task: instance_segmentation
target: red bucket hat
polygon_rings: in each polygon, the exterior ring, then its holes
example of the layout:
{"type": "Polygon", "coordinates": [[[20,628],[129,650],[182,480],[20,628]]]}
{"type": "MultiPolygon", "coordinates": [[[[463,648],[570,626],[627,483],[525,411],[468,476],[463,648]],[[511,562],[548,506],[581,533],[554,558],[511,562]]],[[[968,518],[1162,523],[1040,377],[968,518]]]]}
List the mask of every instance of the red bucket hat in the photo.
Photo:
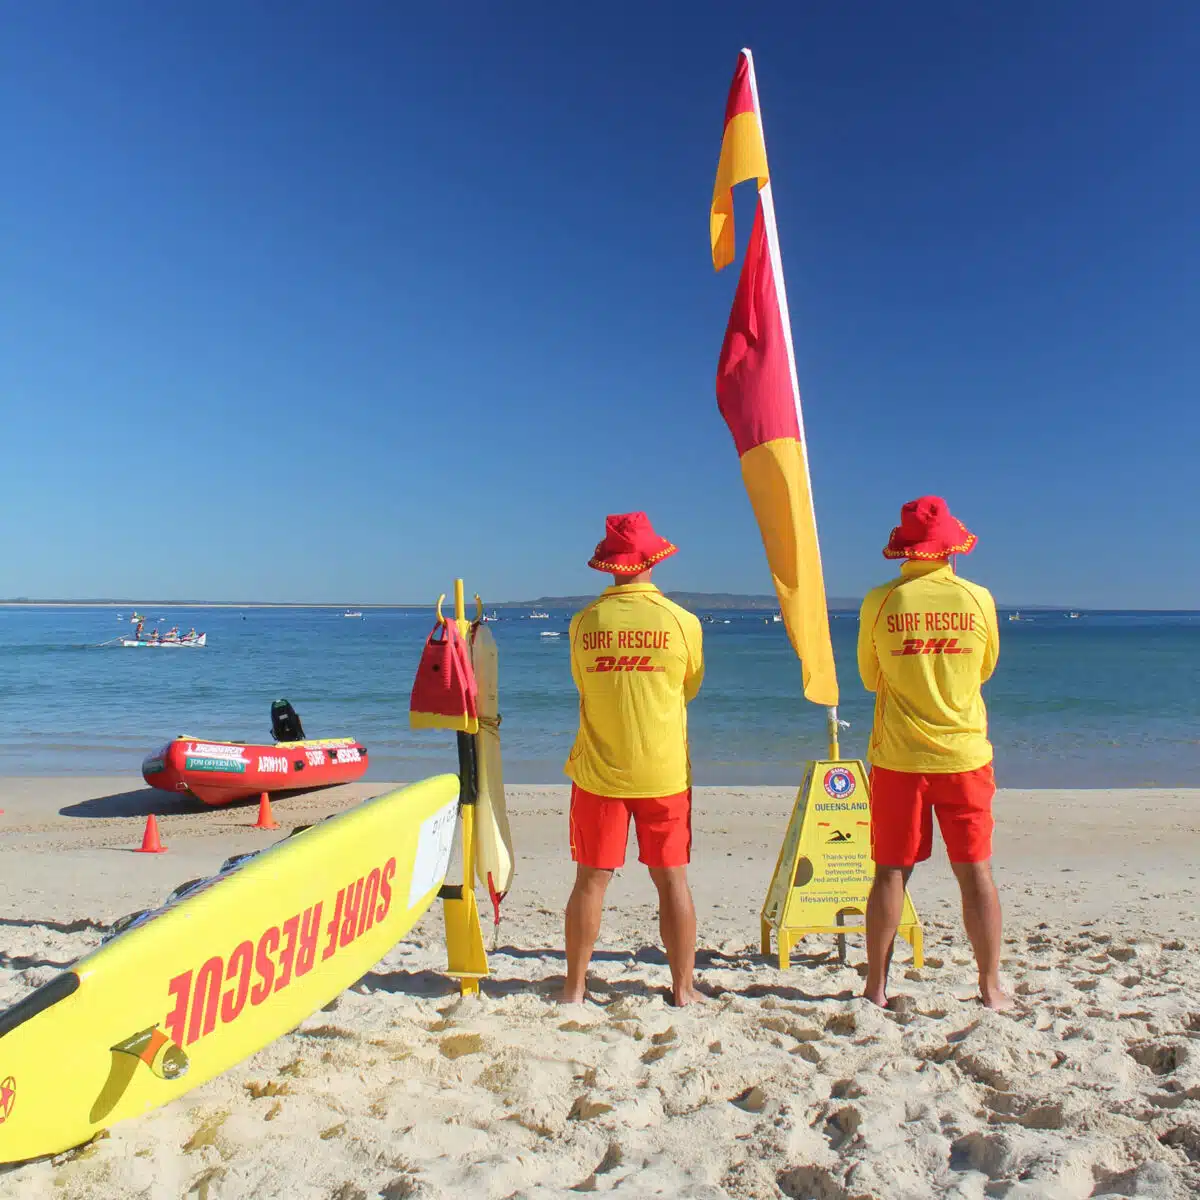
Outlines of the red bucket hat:
{"type": "Polygon", "coordinates": [[[597,545],[588,566],[607,573],[635,575],[652,567],[678,551],[674,544],[656,534],[645,512],[609,515],[606,519],[606,531],[604,539],[597,545]]]}
{"type": "Polygon", "coordinates": [[[906,503],[901,509],[901,524],[893,529],[888,543],[883,552],[884,558],[895,559],[938,560],[957,554],[969,554],[979,540],[958,520],[952,516],[945,501],[938,496],[925,496],[906,503]]]}

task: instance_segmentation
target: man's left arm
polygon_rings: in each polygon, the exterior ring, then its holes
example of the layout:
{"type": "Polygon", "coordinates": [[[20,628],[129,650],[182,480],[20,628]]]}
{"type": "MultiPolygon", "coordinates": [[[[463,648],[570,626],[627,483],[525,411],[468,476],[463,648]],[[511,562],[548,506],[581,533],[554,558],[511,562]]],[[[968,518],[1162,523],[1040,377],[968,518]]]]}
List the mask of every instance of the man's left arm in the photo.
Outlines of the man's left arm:
{"type": "Polygon", "coordinates": [[[571,620],[569,628],[570,662],[572,677],[579,694],[583,695],[583,681],[577,657],[577,649],[576,645],[578,629],[583,613],[582,611],[575,614],[571,620]]]}

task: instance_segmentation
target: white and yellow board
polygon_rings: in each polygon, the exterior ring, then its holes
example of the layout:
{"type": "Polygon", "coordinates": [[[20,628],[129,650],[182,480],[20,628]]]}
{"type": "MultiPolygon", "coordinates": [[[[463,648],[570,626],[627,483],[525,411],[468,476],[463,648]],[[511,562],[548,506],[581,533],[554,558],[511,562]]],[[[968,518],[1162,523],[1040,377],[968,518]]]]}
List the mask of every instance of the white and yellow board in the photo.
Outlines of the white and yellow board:
{"type": "Polygon", "coordinates": [[[514,855],[505,797],[501,755],[497,643],[486,623],[479,623],[472,629],[471,654],[478,688],[479,732],[475,736],[477,755],[477,790],[475,834],[476,874],[493,898],[503,897],[510,890],[514,868],[514,855]]]}
{"type": "MultiPolygon", "coordinates": [[[[769,955],[771,931],[775,930],[780,970],[789,967],[791,949],[800,938],[812,934],[843,935],[863,930],[862,920],[847,924],[846,918],[865,918],[866,903],[875,873],[870,854],[870,811],[868,775],[864,764],[856,760],[810,762],[790,818],[761,917],[762,952],[769,955]]],[[[916,967],[923,965],[922,927],[906,890],[899,934],[912,945],[916,967]]]]}
{"type": "Polygon", "coordinates": [[[203,1083],[289,1031],[361,977],[407,933],[435,899],[446,873],[457,815],[459,778],[446,774],[376,797],[251,855],[229,861],[221,873],[181,891],[161,908],[139,916],[105,944],[0,1016],[0,1164],[60,1152],[87,1140],[106,1126],[144,1113],[203,1083]]]}

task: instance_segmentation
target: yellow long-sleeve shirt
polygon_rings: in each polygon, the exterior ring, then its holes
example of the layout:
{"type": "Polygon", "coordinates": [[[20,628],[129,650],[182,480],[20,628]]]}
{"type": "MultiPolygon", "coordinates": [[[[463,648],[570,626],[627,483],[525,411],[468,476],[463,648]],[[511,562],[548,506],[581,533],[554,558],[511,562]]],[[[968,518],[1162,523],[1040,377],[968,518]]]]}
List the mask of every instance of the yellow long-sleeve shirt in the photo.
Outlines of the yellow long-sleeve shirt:
{"type": "Polygon", "coordinates": [[[995,603],[988,589],[958,577],[948,563],[908,561],[902,566],[900,577],[869,592],[861,607],[858,645],[859,672],[866,688],[877,694],[868,757],[873,766],[928,775],[975,770],[993,760],[993,750],[987,736],[987,716],[980,686],[993,674],[1000,650],[995,603]]]}
{"type": "Polygon", "coordinates": [[[599,795],[617,798],[659,797],[685,791],[691,783],[687,744],[687,704],[697,695],[703,678],[702,629],[697,617],[665,597],[653,583],[637,583],[612,586],[573,618],[570,628],[572,674],[580,696],[579,733],[563,770],[579,787],[599,795]]]}

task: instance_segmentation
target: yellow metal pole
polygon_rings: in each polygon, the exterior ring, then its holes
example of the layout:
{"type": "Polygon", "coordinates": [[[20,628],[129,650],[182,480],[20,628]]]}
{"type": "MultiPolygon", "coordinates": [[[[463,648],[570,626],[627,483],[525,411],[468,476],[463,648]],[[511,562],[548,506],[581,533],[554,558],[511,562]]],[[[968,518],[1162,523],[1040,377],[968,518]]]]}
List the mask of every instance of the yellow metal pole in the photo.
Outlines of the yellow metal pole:
{"type": "MultiPolygon", "coordinates": [[[[475,884],[474,861],[474,826],[475,806],[471,804],[463,805],[462,819],[463,887],[465,892],[470,891],[473,895],[475,884]]],[[[460,632],[464,638],[469,637],[470,629],[465,612],[464,584],[462,579],[456,579],[454,584],[455,618],[460,632]]],[[[471,990],[477,990],[477,985],[471,990]]]]}
{"type": "Polygon", "coordinates": [[[456,579],[454,584],[455,602],[455,620],[457,621],[460,633],[465,637],[469,634],[469,624],[466,619],[465,611],[464,584],[463,579],[456,579]]]}
{"type": "MultiPolygon", "coordinates": [[[[453,919],[447,911],[447,932],[452,947],[450,972],[458,978],[461,995],[479,993],[479,976],[488,971],[475,895],[475,805],[472,801],[461,806],[462,832],[462,877],[461,900],[446,903],[448,911],[452,904],[457,913],[453,919]]],[[[470,624],[466,617],[463,579],[456,579],[454,584],[455,622],[464,639],[470,637],[470,624]]]]}

